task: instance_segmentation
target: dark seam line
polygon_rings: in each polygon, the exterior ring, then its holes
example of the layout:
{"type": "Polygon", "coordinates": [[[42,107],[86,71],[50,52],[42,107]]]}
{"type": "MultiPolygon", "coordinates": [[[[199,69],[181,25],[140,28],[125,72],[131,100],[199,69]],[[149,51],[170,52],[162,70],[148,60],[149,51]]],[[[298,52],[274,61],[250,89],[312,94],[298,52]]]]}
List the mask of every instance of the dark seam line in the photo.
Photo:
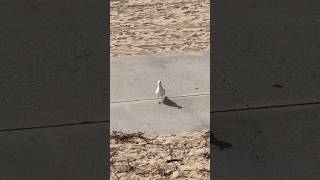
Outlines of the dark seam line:
{"type": "Polygon", "coordinates": [[[98,121],[94,122],[88,122],[72,123],[56,125],[40,126],[30,127],[20,128],[4,129],[0,130],[0,134],[2,132],[9,132],[25,130],[39,129],[46,128],[65,127],[63,126],[73,126],[82,125],[93,124],[106,123],[110,121],[98,121]]]}
{"type": "Polygon", "coordinates": [[[210,113],[214,114],[217,113],[234,112],[242,111],[257,110],[269,109],[278,108],[295,107],[300,106],[317,105],[319,105],[320,103],[320,102],[311,102],[307,103],[299,103],[295,104],[279,105],[267,106],[257,107],[247,108],[231,109],[216,111],[211,111],[210,113]]]}
{"type": "MultiPolygon", "coordinates": [[[[119,103],[134,102],[141,101],[154,100],[161,99],[159,98],[149,98],[147,99],[131,100],[125,101],[121,101],[111,102],[111,104],[114,103],[119,103]]],[[[174,98],[187,97],[202,96],[211,95],[209,94],[196,94],[192,95],[188,95],[176,96],[167,97],[170,98],[174,98]]]]}

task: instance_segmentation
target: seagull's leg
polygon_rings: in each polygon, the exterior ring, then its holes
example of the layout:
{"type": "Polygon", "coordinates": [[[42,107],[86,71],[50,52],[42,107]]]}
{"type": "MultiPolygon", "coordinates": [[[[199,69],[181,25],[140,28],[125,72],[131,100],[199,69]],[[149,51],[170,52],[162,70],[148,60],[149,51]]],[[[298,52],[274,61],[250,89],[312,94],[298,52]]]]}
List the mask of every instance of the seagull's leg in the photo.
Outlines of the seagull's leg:
{"type": "Polygon", "coordinates": [[[162,104],[164,102],[164,98],[162,96],[159,102],[159,104],[162,104]]]}

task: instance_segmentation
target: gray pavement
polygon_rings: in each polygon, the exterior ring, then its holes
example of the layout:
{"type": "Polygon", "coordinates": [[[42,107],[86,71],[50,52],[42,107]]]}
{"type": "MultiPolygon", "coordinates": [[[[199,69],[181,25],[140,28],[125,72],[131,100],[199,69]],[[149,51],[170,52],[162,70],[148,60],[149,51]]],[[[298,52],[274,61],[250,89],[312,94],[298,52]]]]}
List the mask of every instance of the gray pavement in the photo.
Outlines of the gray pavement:
{"type": "Polygon", "coordinates": [[[101,124],[68,126],[51,128],[40,128],[16,131],[0,132],[1,141],[0,142],[0,179],[5,180],[42,179],[51,180],[64,179],[68,180],[73,179],[81,180],[96,179],[109,179],[106,175],[107,167],[107,154],[106,129],[107,123],[99,123],[101,124]]]}
{"type": "Polygon", "coordinates": [[[205,52],[194,54],[179,54],[173,53],[159,54],[139,56],[111,58],[110,69],[110,102],[116,102],[136,100],[155,98],[154,92],[157,86],[157,80],[162,80],[164,86],[167,90],[167,95],[170,96],[193,95],[198,94],[208,94],[210,91],[210,62],[209,51],[203,51],[205,52]]]}
{"type": "Polygon", "coordinates": [[[144,132],[149,135],[160,134],[166,134],[189,131],[196,131],[210,128],[210,95],[201,95],[197,96],[188,96],[184,97],[170,98],[177,106],[170,106],[162,104],[158,104],[159,100],[137,101],[126,103],[111,103],[111,116],[110,129],[127,132],[144,132]],[[178,108],[179,105],[182,108],[178,108]]]}
{"type": "Polygon", "coordinates": [[[212,93],[211,122],[216,140],[212,146],[213,164],[213,179],[220,180],[258,180],[271,179],[296,180],[307,179],[313,180],[320,179],[319,153],[320,149],[319,139],[320,115],[320,60],[320,35],[319,12],[317,8],[320,4],[317,0],[294,2],[286,0],[282,1],[242,1],[233,0],[217,2],[214,6],[215,28],[213,63],[214,73],[212,81],[217,91],[212,93]]]}
{"type": "Polygon", "coordinates": [[[72,0],[68,1],[60,0],[53,1],[47,0],[36,1],[20,0],[1,0],[0,5],[0,118],[0,180],[25,180],[29,179],[36,180],[108,179],[107,170],[108,162],[106,158],[108,154],[108,148],[106,141],[108,125],[107,121],[108,113],[107,93],[109,88],[107,82],[106,52],[107,46],[106,40],[108,27],[106,21],[107,11],[107,1],[95,0],[91,1],[81,0],[72,0]]]}
{"type": "Polygon", "coordinates": [[[272,179],[299,180],[303,179],[316,180],[320,178],[320,145],[319,141],[320,135],[319,127],[320,111],[320,105],[303,106],[278,108],[255,110],[221,113],[216,113],[212,115],[215,132],[218,140],[232,144],[232,147],[221,150],[217,146],[212,146],[213,163],[214,165],[213,178],[219,180],[231,180],[235,179],[240,180],[268,180],[272,179]]]}
{"type": "MultiPolygon", "coordinates": [[[[306,2],[302,1],[293,3],[287,0],[281,1],[240,1],[232,0],[225,2],[220,2],[215,5],[215,15],[217,20],[215,23],[215,30],[217,34],[214,38],[214,43],[213,66],[217,73],[225,79],[236,92],[244,103],[250,107],[270,106],[314,102],[320,102],[320,95],[319,91],[320,87],[320,65],[319,61],[320,53],[320,34],[319,11],[314,7],[319,7],[319,1],[314,0],[306,2]]],[[[241,103],[238,100],[232,101],[227,100],[228,106],[233,107],[241,103]]],[[[217,95],[212,98],[219,98],[217,95]]]]}
{"type": "Polygon", "coordinates": [[[111,118],[110,127],[111,133],[113,130],[129,132],[135,132],[140,131],[150,135],[174,133],[185,131],[196,131],[210,128],[210,62],[209,51],[195,53],[181,54],[170,53],[140,56],[111,58],[110,69],[110,97],[111,101],[110,108],[111,118]],[[162,80],[167,95],[169,99],[168,104],[158,104],[159,100],[154,95],[157,85],[158,79],[162,80]],[[176,107],[181,105],[181,109],[176,107]]]}
{"type": "Polygon", "coordinates": [[[62,0],[52,2],[48,0],[40,1],[34,1],[2,0],[0,4],[0,51],[0,111],[1,119],[6,119],[0,121],[0,129],[10,129],[47,126],[71,123],[105,121],[107,116],[105,109],[107,96],[107,87],[105,74],[107,70],[106,63],[106,45],[104,37],[106,33],[105,20],[106,13],[104,8],[107,4],[103,1],[97,0],[89,2],[82,0],[72,0],[67,3],[62,0]]]}
{"type": "Polygon", "coordinates": [[[211,83],[212,89],[212,95],[211,93],[212,99],[211,97],[212,102],[210,108],[211,112],[222,111],[226,111],[234,109],[239,109],[248,108],[248,106],[245,101],[242,95],[237,92],[237,90],[232,87],[232,84],[225,79],[222,75],[217,73],[216,69],[212,70],[213,77],[212,84],[211,83]]]}

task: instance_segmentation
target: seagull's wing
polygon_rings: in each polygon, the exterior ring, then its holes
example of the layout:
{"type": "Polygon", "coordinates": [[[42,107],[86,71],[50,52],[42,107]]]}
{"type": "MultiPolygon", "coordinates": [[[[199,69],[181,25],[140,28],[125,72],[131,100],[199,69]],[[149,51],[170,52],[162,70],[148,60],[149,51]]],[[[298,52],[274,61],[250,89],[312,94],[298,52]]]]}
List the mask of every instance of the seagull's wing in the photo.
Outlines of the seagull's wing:
{"type": "Polygon", "coordinates": [[[159,96],[163,97],[165,94],[165,89],[162,87],[160,87],[159,94],[159,96]]]}

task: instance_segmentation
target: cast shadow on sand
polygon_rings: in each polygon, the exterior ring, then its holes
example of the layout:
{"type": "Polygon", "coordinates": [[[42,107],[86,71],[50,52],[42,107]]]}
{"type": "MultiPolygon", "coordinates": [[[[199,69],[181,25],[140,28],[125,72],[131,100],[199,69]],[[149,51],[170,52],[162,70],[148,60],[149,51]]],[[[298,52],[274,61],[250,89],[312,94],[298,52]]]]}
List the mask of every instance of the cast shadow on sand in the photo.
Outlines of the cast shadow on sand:
{"type": "Polygon", "coordinates": [[[180,106],[176,103],[170,99],[166,96],[164,99],[163,103],[168,106],[175,107],[179,109],[183,108],[181,107],[183,106],[180,106]]]}

